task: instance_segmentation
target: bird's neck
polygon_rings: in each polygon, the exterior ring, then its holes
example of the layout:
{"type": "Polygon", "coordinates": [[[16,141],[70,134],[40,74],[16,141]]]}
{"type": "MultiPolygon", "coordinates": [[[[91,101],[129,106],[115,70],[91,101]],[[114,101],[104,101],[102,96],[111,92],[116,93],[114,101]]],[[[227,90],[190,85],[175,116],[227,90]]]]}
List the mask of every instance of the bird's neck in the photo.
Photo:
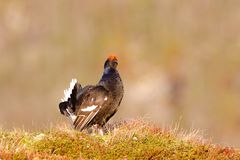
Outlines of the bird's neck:
{"type": "Polygon", "coordinates": [[[104,72],[103,76],[106,75],[111,75],[119,72],[115,69],[110,67],[106,67],[104,68],[104,72]]]}
{"type": "Polygon", "coordinates": [[[116,90],[119,85],[119,81],[120,83],[121,81],[119,74],[117,70],[112,68],[106,68],[105,67],[104,72],[100,81],[99,80],[99,85],[101,85],[105,87],[107,89],[112,91],[116,90]]]}

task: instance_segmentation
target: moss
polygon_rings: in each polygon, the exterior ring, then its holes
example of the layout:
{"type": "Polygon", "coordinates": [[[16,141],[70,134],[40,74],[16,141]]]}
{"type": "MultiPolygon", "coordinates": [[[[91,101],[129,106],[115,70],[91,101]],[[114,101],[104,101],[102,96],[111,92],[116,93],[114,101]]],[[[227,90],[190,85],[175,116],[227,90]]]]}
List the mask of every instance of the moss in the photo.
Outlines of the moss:
{"type": "Polygon", "coordinates": [[[171,159],[169,160],[181,159],[186,160],[211,159],[228,160],[226,159],[236,160],[240,160],[240,153],[236,149],[218,146],[214,146],[210,144],[199,143],[193,139],[189,140],[184,140],[184,138],[171,131],[166,132],[150,124],[140,121],[132,121],[134,122],[129,122],[117,127],[107,135],[103,136],[93,136],[78,132],[71,129],[56,129],[48,131],[29,133],[21,131],[19,132],[0,132],[0,158],[5,159],[82,159],[160,159],[171,159]]]}
{"type": "Polygon", "coordinates": [[[79,133],[73,130],[71,134],[64,132],[55,131],[50,133],[46,137],[41,140],[35,142],[30,146],[32,150],[37,152],[51,154],[61,155],[63,156],[64,155],[71,158],[76,158],[80,157],[87,158],[97,157],[101,157],[101,154],[105,154],[104,153],[102,149],[104,147],[101,139],[94,137],[89,136],[82,133],[79,133]]]}

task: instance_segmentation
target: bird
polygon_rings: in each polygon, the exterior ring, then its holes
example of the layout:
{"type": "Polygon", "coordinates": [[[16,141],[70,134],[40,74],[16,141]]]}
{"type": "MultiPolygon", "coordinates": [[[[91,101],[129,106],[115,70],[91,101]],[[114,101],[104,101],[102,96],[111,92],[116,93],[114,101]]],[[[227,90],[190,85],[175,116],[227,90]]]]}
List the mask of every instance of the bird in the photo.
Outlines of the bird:
{"type": "Polygon", "coordinates": [[[79,130],[77,131],[82,131],[86,129],[92,128],[92,131],[102,135],[104,134],[104,127],[111,117],[113,117],[118,110],[119,107],[123,98],[124,92],[123,82],[117,69],[118,64],[118,60],[116,55],[110,55],[107,59],[104,64],[104,68],[102,76],[99,82],[95,85],[87,85],[84,87],[81,86],[76,79],[72,79],[70,83],[70,87],[66,90],[64,90],[64,96],[59,104],[60,113],[68,117],[72,122],[74,129],[79,130]]]}

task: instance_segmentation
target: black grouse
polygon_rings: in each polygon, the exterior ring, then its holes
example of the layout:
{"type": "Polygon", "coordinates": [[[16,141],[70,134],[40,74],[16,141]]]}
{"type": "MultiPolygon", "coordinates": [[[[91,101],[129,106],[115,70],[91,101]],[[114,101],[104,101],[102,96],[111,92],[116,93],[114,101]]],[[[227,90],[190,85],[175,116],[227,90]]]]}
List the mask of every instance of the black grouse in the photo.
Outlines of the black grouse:
{"type": "Polygon", "coordinates": [[[111,55],[105,62],[104,67],[104,72],[98,84],[94,85],[88,85],[83,87],[78,83],[76,79],[73,79],[70,84],[70,88],[64,91],[65,96],[62,101],[59,105],[60,113],[68,117],[72,120],[74,128],[77,130],[81,131],[88,128],[93,127],[98,133],[103,134],[103,130],[102,129],[108,121],[117,111],[120,104],[122,100],[124,91],[122,81],[119,74],[117,70],[118,61],[115,55],[111,55]]]}

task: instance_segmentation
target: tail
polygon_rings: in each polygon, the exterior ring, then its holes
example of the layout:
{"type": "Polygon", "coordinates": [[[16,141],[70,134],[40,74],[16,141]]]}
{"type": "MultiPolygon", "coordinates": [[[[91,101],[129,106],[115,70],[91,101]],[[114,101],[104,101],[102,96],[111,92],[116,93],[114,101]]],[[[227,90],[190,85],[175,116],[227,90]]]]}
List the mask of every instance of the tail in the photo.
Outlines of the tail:
{"type": "Polygon", "coordinates": [[[76,119],[73,117],[75,117],[74,113],[75,109],[75,106],[77,102],[77,93],[81,91],[82,89],[81,85],[79,83],[78,84],[76,79],[72,79],[72,81],[70,83],[70,87],[66,90],[64,90],[64,98],[62,98],[60,103],[59,104],[59,109],[61,113],[62,114],[66,116],[71,118],[72,119],[76,119]]]}

